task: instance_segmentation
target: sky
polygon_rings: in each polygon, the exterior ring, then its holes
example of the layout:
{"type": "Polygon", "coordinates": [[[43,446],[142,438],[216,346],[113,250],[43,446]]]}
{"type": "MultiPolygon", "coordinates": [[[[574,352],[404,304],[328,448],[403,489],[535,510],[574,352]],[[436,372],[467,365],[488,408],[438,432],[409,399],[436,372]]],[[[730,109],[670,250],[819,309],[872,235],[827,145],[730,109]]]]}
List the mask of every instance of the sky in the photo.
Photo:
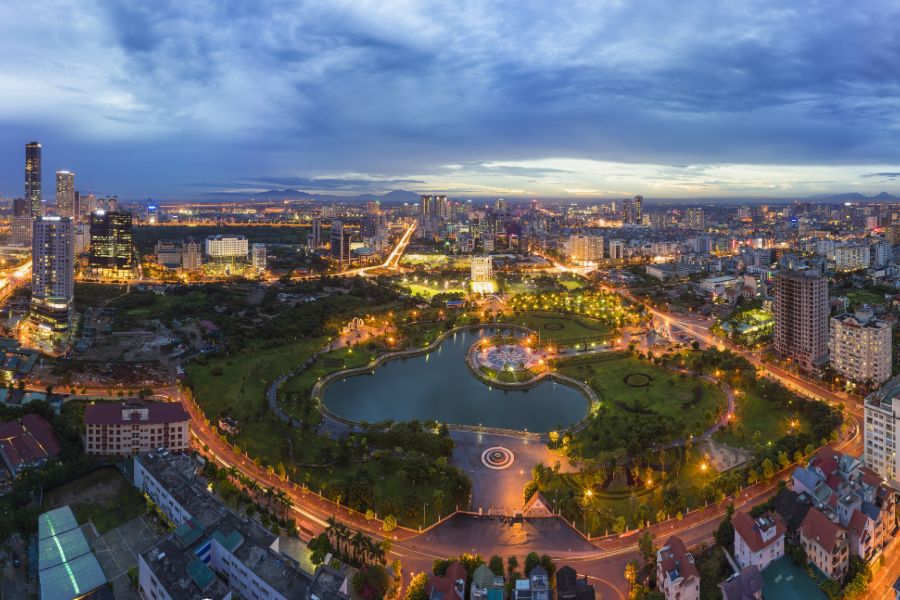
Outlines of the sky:
{"type": "Polygon", "coordinates": [[[45,197],[52,197],[54,170],[74,170],[78,189],[128,198],[178,199],[216,192],[291,188],[348,195],[402,189],[467,197],[619,197],[642,193],[646,198],[797,197],[840,192],[900,192],[900,3],[892,0],[823,1],[518,1],[215,0],[6,0],[0,4],[0,195],[22,196],[25,142],[42,142],[45,197]]]}

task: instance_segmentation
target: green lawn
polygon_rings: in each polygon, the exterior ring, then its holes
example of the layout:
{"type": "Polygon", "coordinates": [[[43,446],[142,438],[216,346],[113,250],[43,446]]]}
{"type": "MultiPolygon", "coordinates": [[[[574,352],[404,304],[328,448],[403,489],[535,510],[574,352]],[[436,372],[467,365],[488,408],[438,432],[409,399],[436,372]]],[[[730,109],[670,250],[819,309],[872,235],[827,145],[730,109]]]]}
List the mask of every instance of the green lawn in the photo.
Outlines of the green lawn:
{"type": "Polygon", "coordinates": [[[808,424],[805,417],[801,415],[795,415],[793,411],[776,406],[760,395],[755,389],[747,393],[739,392],[736,398],[735,424],[716,433],[715,440],[732,446],[753,449],[753,436],[756,431],[761,432],[761,443],[772,442],[790,433],[790,422],[796,419],[798,428],[794,431],[804,432],[808,431],[808,424]],[[736,426],[739,422],[742,426],[736,426]]]}
{"type": "Polygon", "coordinates": [[[428,285],[428,286],[416,283],[409,283],[405,285],[409,289],[409,293],[414,296],[420,296],[426,299],[429,299],[435,295],[441,293],[467,293],[466,289],[457,286],[443,287],[443,285],[432,286],[428,285]]]}
{"type": "Polygon", "coordinates": [[[580,316],[546,311],[521,311],[517,314],[503,315],[506,322],[524,325],[539,333],[542,340],[546,340],[563,343],[567,341],[585,338],[594,338],[599,339],[612,337],[615,332],[615,328],[596,319],[580,316]]]}
{"type": "Polygon", "coordinates": [[[142,495],[113,467],[102,468],[46,492],[44,496],[42,510],[48,510],[67,505],[71,506],[80,524],[92,522],[101,534],[121,525],[143,514],[146,510],[146,502],[142,495]]]}
{"type": "Polygon", "coordinates": [[[572,450],[576,456],[593,457],[600,453],[625,448],[634,456],[651,445],[701,433],[714,422],[717,414],[726,407],[724,392],[716,386],[704,380],[668,370],[623,353],[561,360],[557,368],[559,372],[588,383],[598,394],[602,404],[590,415],[588,426],[575,436],[572,450]],[[647,383],[638,388],[625,383],[626,376],[632,384],[647,383]]]}
{"type": "Polygon", "coordinates": [[[281,374],[290,370],[300,364],[312,353],[323,346],[327,340],[323,338],[306,338],[289,345],[259,350],[247,351],[237,355],[214,357],[202,362],[194,361],[187,367],[186,372],[193,385],[195,396],[211,420],[226,415],[243,422],[262,415],[268,411],[264,394],[267,384],[281,374]]]}
{"type": "Polygon", "coordinates": [[[881,304],[885,302],[884,294],[881,292],[877,292],[863,288],[861,289],[852,289],[846,292],[846,295],[849,300],[851,309],[862,304],[881,304]]]}

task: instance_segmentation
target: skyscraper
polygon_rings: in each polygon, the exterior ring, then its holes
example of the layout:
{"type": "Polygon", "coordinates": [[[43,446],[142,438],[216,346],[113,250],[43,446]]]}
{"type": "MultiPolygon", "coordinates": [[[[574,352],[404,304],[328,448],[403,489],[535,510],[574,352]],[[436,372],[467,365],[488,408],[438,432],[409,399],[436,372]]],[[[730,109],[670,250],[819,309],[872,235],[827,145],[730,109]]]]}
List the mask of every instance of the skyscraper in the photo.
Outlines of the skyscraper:
{"type": "Polygon", "coordinates": [[[633,206],[633,222],[639,224],[642,222],[643,215],[642,211],[642,207],[643,197],[640,195],[636,195],[634,198],[632,206],[633,206]]]}
{"type": "Polygon", "coordinates": [[[332,259],[342,263],[349,262],[350,258],[350,242],[349,237],[344,230],[343,223],[339,220],[335,220],[331,222],[330,241],[330,252],[332,259]]]}
{"type": "Polygon", "coordinates": [[[64,170],[56,172],[56,201],[58,214],[62,216],[75,217],[75,193],[74,180],[75,174],[69,171],[64,170]]]}
{"type": "Polygon", "coordinates": [[[431,215],[433,210],[434,197],[430,195],[422,195],[421,198],[420,210],[420,214],[427,217],[431,215]]]}
{"type": "Polygon", "coordinates": [[[91,248],[89,260],[89,267],[97,276],[115,278],[128,276],[134,265],[133,254],[132,229],[132,213],[98,211],[91,216],[90,229],[91,248]]]}
{"type": "Polygon", "coordinates": [[[320,248],[322,245],[322,218],[314,218],[312,221],[312,248],[320,248]]]}
{"type": "Polygon", "coordinates": [[[828,281],[816,271],[790,271],[779,273],[776,278],[775,309],[776,323],[774,341],[775,352],[780,356],[794,361],[803,370],[810,371],[824,363],[828,355],[828,320],[829,314],[828,281]]]}
{"type": "Polygon", "coordinates": [[[35,141],[26,144],[25,151],[25,198],[29,205],[32,216],[37,217],[43,214],[42,197],[42,179],[41,156],[41,144],[35,141]]]}
{"type": "Polygon", "coordinates": [[[34,223],[32,249],[32,293],[29,319],[31,340],[47,351],[54,352],[70,332],[74,297],[74,237],[72,220],[66,217],[46,216],[35,219],[34,223]]]}

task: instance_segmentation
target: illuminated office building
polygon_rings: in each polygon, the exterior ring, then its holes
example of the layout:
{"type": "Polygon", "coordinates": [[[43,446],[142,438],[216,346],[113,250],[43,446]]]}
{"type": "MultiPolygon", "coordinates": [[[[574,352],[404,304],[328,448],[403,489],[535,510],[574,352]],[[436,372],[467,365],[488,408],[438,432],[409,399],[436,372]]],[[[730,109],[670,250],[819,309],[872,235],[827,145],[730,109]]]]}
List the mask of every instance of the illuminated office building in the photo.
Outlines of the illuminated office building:
{"type": "Polygon", "coordinates": [[[91,249],[89,259],[89,267],[92,275],[104,278],[126,278],[131,276],[134,265],[132,231],[132,214],[124,212],[108,212],[100,210],[91,215],[90,230],[90,239],[91,249]]]}
{"type": "Polygon", "coordinates": [[[32,216],[36,217],[43,214],[42,193],[41,145],[37,142],[31,142],[26,144],[25,153],[25,198],[29,205],[32,216]]]}
{"type": "Polygon", "coordinates": [[[74,180],[75,174],[69,171],[56,171],[56,198],[57,212],[60,216],[75,217],[75,191],[74,180]]]}
{"type": "Polygon", "coordinates": [[[25,341],[51,354],[57,354],[67,346],[72,327],[74,292],[74,233],[72,220],[66,217],[46,216],[37,218],[34,222],[32,241],[32,293],[29,318],[24,327],[25,341]]]}

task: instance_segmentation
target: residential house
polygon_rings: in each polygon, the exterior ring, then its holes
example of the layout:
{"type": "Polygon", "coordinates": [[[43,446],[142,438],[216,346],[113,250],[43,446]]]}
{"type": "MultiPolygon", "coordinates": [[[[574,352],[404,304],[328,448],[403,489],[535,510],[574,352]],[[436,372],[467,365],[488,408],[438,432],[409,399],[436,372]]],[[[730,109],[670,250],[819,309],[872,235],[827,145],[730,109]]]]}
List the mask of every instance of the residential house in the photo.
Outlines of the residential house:
{"type": "Polygon", "coordinates": [[[470,600],[504,600],[505,593],[504,578],[495,574],[486,564],[482,564],[474,571],[470,591],[470,600]]]}
{"type": "Polygon", "coordinates": [[[698,600],[700,596],[700,576],[691,553],[688,552],[683,542],[679,537],[673,536],[657,551],[657,587],[665,596],[666,600],[698,600]]]}
{"type": "Polygon", "coordinates": [[[737,512],[732,516],[732,521],[735,531],[735,540],[734,547],[736,559],[741,569],[755,564],[762,572],[770,563],[784,556],[784,542],[786,527],[779,515],[767,512],[754,520],[749,513],[737,512]]]}
{"type": "Polygon", "coordinates": [[[800,527],[800,540],[809,560],[823,573],[830,578],[840,580],[844,577],[849,567],[849,542],[847,532],[836,522],[831,520],[820,509],[812,508],[808,513],[800,527]]]}
{"type": "Polygon", "coordinates": [[[442,576],[433,575],[429,576],[426,588],[426,597],[430,600],[465,600],[465,587],[467,576],[466,568],[459,561],[453,561],[448,567],[444,575],[442,576]]]}
{"type": "Polygon", "coordinates": [[[763,581],[760,569],[755,565],[750,565],[719,584],[722,594],[723,600],[762,600],[763,581]]]}
{"type": "Polygon", "coordinates": [[[596,600],[595,588],[587,582],[587,577],[578,578],[575,570],[568,566],[564,566],[556,572],[556,588],[557,600],[596,600]]]}

